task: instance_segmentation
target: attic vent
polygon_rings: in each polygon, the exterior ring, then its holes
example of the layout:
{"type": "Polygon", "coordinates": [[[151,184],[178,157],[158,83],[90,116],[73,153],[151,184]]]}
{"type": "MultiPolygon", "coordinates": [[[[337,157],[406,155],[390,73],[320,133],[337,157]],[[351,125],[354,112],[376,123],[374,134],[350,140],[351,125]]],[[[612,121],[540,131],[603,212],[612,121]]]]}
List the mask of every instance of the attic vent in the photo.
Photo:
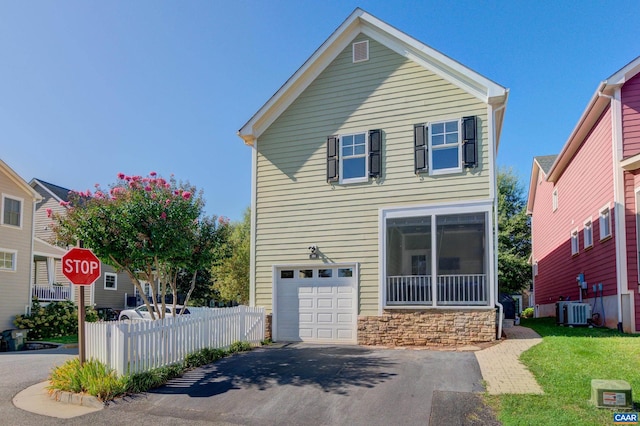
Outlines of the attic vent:
{"type": "Polygon", "coordinates": [[[358,42],[352,44],[353,50],[353,63],[365,61],[369,60],[369,40],[358,42]]]}

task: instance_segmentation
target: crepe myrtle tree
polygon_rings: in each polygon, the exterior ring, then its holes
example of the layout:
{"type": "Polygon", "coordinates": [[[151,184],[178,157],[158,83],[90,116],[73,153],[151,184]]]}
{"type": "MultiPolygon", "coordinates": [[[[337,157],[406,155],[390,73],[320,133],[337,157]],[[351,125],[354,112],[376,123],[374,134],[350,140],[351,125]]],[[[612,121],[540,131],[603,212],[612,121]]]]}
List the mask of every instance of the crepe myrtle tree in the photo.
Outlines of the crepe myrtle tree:
{"type": "Polygon", "coordinates": [[[203,216],[204,203],[201,192],[197,192],[194,186],[177,182],[173,176],[168,181],[152,172],[147,176],[128,176],[122,173],[117,174],[117,181],[104,191],[98,183],[93,191],[79,192],[71,191],[67,202],[61,202],[67,209],[66,214],[51,214],[54,220],[53,227],[58,243],[74,246],[79,240],[105,263],[129,275],[150,312],[155,312],[164,318],[165,308],[165,297],[168,290],[172,290],[174,309],[177,302],[176,274],[180,271],[186,271],[195,277],[199,269],[210,260],[210,244],[216,243],[217,221],[203,216]],[[151,286],[151,301],[143,289],[143,282],[151,286]]]}

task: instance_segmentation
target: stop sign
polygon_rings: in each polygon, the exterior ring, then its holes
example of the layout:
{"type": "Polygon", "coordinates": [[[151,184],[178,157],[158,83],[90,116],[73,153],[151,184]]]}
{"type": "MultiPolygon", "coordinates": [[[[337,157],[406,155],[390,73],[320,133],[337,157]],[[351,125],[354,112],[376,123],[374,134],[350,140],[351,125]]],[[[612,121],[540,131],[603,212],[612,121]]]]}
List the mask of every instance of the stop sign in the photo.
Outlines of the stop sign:
{"type": "Polygon", "coordinates": [[[74,285],[91,285],[101,276],[101,263],[91,250],[80,248],[73,248],[62,257],[62,272],[74,285]]]}

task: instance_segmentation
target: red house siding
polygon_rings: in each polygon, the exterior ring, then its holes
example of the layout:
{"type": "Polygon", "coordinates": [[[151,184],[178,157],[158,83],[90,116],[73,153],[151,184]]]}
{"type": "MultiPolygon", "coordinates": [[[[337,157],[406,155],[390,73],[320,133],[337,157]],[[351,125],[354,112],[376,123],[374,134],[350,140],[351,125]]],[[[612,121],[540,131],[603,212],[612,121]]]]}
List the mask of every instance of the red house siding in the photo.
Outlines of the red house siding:
{"type": "Polygon", "coordinates": [[[615,232],[613,218],[613,169],[611,115],[607,108],[584,141],[570,163],[555,184],[544,181],[538,185],[532,216],[533,260],[538,263],[538,274],[535,278],[535,304],[553,304],[562,297],[574,300],[579,298],[579,291],[576,280],[578,274],[583,273],[589,285],[589,293],[587,297],[592,297],[591,284],[603,283],[605,297],[616,293],[615,232]],[[611,225],[613,237],[600,241],[599,211],[606,206],[610,208],[611,225]],[[584,249],[584,222],[590,218],[593,225],[593,247],[584,249]],[[579,252],[575,255],[571,254],[571,233],[575,228],[579,233],[579,252]],[[554,212],[552,208],[552,193],[555,188],[558,192],[558,209],[554,212]]]}
{"type": "Polygon", "coordinates": [[[639,250],[637,236],[637,227],[636,218],[638,213],[636,210],[636,188],[640,191],[640,170],[636,170],[632,172],[625,173],[625,204],[626,206],[625,219],[627,242],[626,247],[627,251],[628,287],[631,290],[635,290],[634,302],[635,306],[635,316],[636,330],[640,332],[640,296],[637,292],[640,280],[638,266],[638,252],[639,250]]]}
{"type": "Polygon", "coordinates": [[[640,153],[640,73],[625,83],[621,90],[622,116],[622,125],[624,144],[623,152],[625,158],[635,155],[640,153]]]}

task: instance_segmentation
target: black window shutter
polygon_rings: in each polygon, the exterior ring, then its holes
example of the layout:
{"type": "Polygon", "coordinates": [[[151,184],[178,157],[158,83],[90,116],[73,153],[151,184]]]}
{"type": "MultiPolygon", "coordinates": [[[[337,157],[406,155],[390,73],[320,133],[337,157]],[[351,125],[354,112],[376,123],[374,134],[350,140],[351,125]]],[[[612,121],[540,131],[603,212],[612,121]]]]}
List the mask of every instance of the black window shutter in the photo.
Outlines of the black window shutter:
{"type": "Polygon", "coordinates": [[[339,136],[329,136],[327,139],[327,182],[335,182],[339,180],[338,156],[339,150],[339,136]]]}
{"type": "Polygon", "coordinates": [[[476,119],[475,115],[470,117],[463,117],[462,122],[463,155],[464,167],[477,167],[477,136],[476,119]]]}
{"type": "Polygon", "coordinates": [[[414,157],[415,173],[426,171],[428,169],[427,164],[427,154],[428,150],[427,145],[427,139],[428,127],[422,124],[414,125],[414,157]]]}
{"type": "Polygon", "coordinates": [[[371,130],[369,133],[369,177],[376,177],[380,176],[381,172],[381,130],[371,130]]]}

